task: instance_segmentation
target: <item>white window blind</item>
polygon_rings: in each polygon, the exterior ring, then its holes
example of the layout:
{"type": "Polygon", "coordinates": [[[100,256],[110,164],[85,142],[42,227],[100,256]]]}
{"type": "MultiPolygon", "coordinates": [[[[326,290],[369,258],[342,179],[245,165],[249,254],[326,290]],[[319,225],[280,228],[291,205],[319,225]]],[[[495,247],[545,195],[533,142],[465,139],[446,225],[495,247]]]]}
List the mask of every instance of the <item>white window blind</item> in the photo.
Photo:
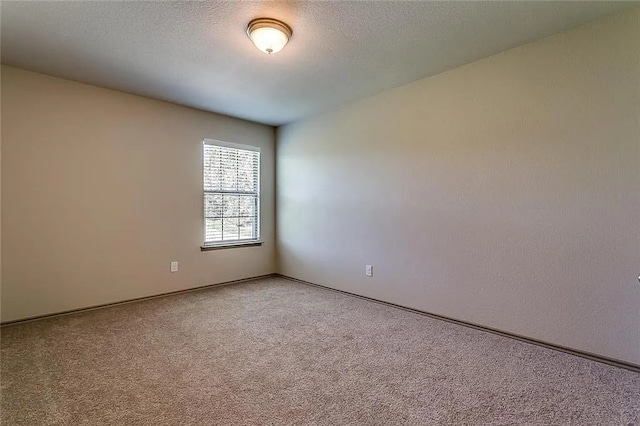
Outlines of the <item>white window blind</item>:
{"type": "Polygon", "coordinates": [[[204,203],[205,239],[205,245],[222,245],[229,243],[247,241],[257,241],[259,237],[259,197],[260,153],[259,148],[210,140],[205,140],[203,146],[204,203]]]}

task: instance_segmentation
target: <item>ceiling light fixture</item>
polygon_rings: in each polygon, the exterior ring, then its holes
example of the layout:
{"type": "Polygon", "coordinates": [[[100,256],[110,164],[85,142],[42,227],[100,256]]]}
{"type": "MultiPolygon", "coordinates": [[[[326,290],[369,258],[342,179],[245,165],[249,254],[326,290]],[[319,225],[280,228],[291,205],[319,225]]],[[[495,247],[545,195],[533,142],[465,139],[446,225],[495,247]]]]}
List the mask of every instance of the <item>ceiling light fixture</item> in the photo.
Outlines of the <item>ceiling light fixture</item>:
{"type": "Polygon", "coordinates": [[[277,53],[282,50],[292,36],[292,29],[285,23],[274,19],[266,18],[259,18],[251,21],[248,25],[247,30],[247,34],[257,48],[263,52],[269,54],[277,53]]]}

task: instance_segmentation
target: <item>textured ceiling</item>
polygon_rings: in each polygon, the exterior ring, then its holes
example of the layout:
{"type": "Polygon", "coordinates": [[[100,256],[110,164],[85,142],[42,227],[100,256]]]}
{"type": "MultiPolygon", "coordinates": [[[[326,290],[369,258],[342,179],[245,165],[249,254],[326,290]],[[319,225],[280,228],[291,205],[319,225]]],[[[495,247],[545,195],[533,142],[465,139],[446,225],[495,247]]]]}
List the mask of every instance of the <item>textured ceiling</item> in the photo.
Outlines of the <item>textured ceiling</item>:
{"type": "Polygon", "coordinates": [[[394,1],[276,2],[228,1],[206,2],[3,2],[1,6],[2,62],[17,67],[275,125],[290,122],[339,104],[428,76],[638,5],[627,2],[412,2],[394,1]],[[280,54],[268,56],[258,51],[245,34],[246,24],[255,17],[271,17],[283,20],[293,27],[294,35],[288,46],[280,54]]]}

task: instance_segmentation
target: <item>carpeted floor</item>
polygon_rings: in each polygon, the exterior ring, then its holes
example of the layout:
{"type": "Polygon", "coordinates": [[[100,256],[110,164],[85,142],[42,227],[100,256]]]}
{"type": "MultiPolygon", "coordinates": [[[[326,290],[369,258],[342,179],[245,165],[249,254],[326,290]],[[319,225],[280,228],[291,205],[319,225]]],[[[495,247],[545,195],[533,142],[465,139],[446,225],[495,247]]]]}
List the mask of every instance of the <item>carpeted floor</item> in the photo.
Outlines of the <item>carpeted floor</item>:
{"type": "Polygon", "coordinates": [[[334,292],[277,278],[267,279],[145,301],[2,328],[1,345],[2,425],[81,424],[158,425],[198,424],[215,425],[517,425],[640,425],[640,374],[522,342],[334,292]]]}

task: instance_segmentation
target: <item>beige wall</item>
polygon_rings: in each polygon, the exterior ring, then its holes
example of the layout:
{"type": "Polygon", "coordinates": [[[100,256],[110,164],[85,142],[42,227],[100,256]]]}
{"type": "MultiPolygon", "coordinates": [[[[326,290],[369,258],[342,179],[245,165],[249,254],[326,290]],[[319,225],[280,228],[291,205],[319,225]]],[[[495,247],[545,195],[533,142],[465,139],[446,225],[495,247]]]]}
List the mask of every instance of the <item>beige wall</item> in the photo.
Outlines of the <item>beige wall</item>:
{"type": "Polygon", "coordinates": [[[640,365],[640,286],[636,278],[640,272],[640,66],[640,12],[635,10],[395,89],[279,129],[277,151],[277,186],[279,271],[288,276],[640,365]],[[374,264],[374,278],[364,277],[364,265],[374,264]]]}
{"type": "Polygon", "coordinates": [[[274,272],[274,131],[271,127],[2,66],[2,320],[6,321],[261,275],[274,272]],[[201,150],[203,137],[262,147],[262,197],[261,201],[263,246],[201,252],[203,233],[201,150]],[[172,259],[179,261],[179,273],[169,273],[169,263],[172,259]]]}
{"type": "MultiPolygon", "coordinates": [[[[2,118],[2,114],[1,101],[0,103],[0,301],[1,301],[2,295],[2,243],[1,245],[2,237],[2,195],[1,197],[2,189],[1,179],[2,173],[2,162],[1,158],[2,148],[2,139],[1,135],[2,123],[1,116],[2,118]]],[[[0,70],[0,100],[2,97],[2,83],[1,85],[2,77],[2,73],[0,70]]],[[[0,320],[2,317],[2,311],[1,302],[0,303],[0,320]]]]}

